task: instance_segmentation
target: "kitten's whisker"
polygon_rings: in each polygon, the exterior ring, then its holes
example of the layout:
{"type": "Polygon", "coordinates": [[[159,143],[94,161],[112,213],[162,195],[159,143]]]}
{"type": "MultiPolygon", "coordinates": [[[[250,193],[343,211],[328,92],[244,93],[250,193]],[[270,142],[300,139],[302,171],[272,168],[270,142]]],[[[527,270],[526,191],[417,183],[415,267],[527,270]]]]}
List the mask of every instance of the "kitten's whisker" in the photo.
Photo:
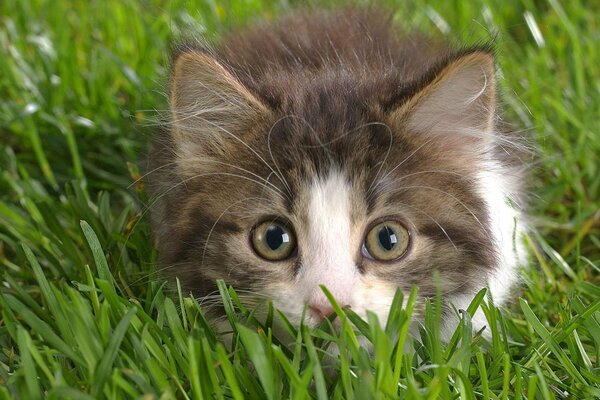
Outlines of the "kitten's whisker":
{"type": "Polygon", "coordinates": [[[436,174],[444,174],[453,175],[458,177],[461,179],[471,179],[463,174],[454,171],[442,170],[422,170],[424,171],[419,171],[405,175],[402,176],[398,179],[392,182],[395,184],[399,183],[406,178],[422,174],[429,174],[427,173],[436,174]]]}
{"type": "MultiPolygon", "coordinates": [[[[255,291],[248,289],[242,289],[240,288],[236,289],[234,288],[236,294],[241,298],[241,296],[253,296],[260,297],[264,299],[269,299],[269,296],[263,293],[256,291],[255,291]]],[[[219,290],[217,289],[203,296],[202,297],[202,298],[207,297],[221,298],[221,296],[219,290]]],[[[236,263],[238,264],[233,264],[239,266],[239,265],[243,265],[246,263],[236,263]]]]}
{"type": "Polygon", "coordinates": [[[419,151],[425,146],[431,143],[431,142],[433,138],[431,138],[426,141],[420,145],[412,152],[393,168],[386,173],[381,179],[381,181],[383,181],[392,173],[406,162],[409,160],[419,151]]]}
{"type": "Polygon", "coordinates": [[[268,300],[270,298],[269,296],[265,294],[260,292],[254,291],[247,289],[237,289],[234,291],[238,294],[246,295],[250,295],[260,297],[264,299],[264,300],[268,300]]]}
{"type": "MultiPolygon", "coordinates": [[[[445,288],[445,294],[452,294],[460,289],[461,289],[469,285],[477,284],[477,285],[481,284],[480,280],[473,276],[464,277],[464,275],[457,285],[453,285],[449,287],[445,288]]],[[[452,282],[455,283],[457,282],[452,282]]]]}
{"type": "Polygon", "coordinates": [[[291,115],[287,116],[284,116],[280,118],[276,121],[274,122],[269,130],[267,137],[267,145],[270,156],[272,161],[276,168],[279,172],[280,176],[283,178],[283,182],[290,196],[293,196],[291,188],[280,169],[274,157],[271,146],[271,135],[273,131],[273,130],[277,124],[287,118],[291,117],[291,115]]]}
{"type": "Polygon", "coordinates": [[[399,188],[392,193],[395,193],[411,189],[427,189],[439,192],[448,196],[454,199],[458,203],[466,209],[469,213],[476,221],[486,232],[488,231],[471,209],[462,201],[455,196],[441,189],[425,185],[415,185],[413,186],[408,186],[399,188]]]}
{"type": "MultiPolygon", "coordinates": [[[[266,179],[255,173],[242,167],[228,163],[212,159],[201,157],[196,158],[198,159],[194,158],[186,161],[191,163],[196,162],[199,164],[204,163],[213,163],[230,167],[237,170],[247,173],[252,176],[257,178],[269,185],[272,189],[278,191],[282,195],[286,194],[283,191],[272,183],[266,177],[266,179]]],[[[274,172],[274,171],[270,173],[269,178],[274,172]]]]}
{"type": "Polygon", "coordinates": [[[273,189],[261,183],[261,182],[245,176],[237,174],[222,172],[212,172],[210,173],[198,174],[187,178],[177,183],[158,195],[148,207],[150,207],[156,203],[161,197],[167,194],[181,185],[184,185],[191,181],[202,177],[222,175],[226,176],[235,177],[247,180],[253,182],[266,188],[273,191],[275,195],[281,196],[281,194],[273,189]]]}
{"type": "Polygon", "coordinates": [[[139,109],[135,110],[135,114],[143,113],[143,119],[141,122],[137,122],[140,126],[149,128],[150,127],[160,127],[164,126],[169,119],[170,110],[164,109],[152,108],[154,109],[139,109]],[[151,113],[154,115],[147,115],[147,113],[151,113]]]}
{"type": "Polygon", "coordinates": [[[239,137],[228,130],[208,119],[198,116],[196,117],[199,118],[210,125],[214,126],[214,127],[230,136],[241,143],[243,145],[249,150],[272,171],[276,175],[283,185],[288,185],[284,178],[276,173],[276,172],[256,150],[249,145],[243,140],[239,137]]]}
{"type": "Polygon", "coordinates": [[[252,197],[247,197],[232,203],[227,207],[223,211],[218,217],[213,224],[208,234],[204,246],[200,266],[202,268],[204,264],[207,248],[209,242],[212,234],[216,226],[220,220],[227,212],[231,208],[239,203],[244,202],[250,200],[260,200],[260,198],[252,197]]]}
{"type": "Polygon", "coordinates": [[[437,173],[442,174],[454,175],[462,179],[473,179],[457,172],[444,170],[422,170],[424,171],[419,171],[402,176],[397,179],[387,182],[385,187],[379,187],[382,181],[379,181],[373,189],[377,189],[377,191],[382,193],[386,193],[386,190],[390,187],[397,187],[399,183],[400,183],[405,179],[414,176],[422,174],[433,174],[437,173]]]}
{"type": "Polygon", "coordinates": [[[205,301],[208,301],[221,300],[221,296],[219,291],[218,289],[200,297],[196,297],[195,300],[202,306],[205,301]]]}
{"type": "MultiPolygon", "coordinates": [[[[268,182],[270,182],[271,175],[272,176],[275,174],[272,172],[270,172],[268,176],[264,179],[268,182]]],[[[264,195],[264,187],[262,193],[261,191],[261,196],[264,195]]]]}
{"type": "Polygon", "coordinates": [[[434,218],[427,213],[416,207],[411,206],[407,204],[403,203],[402,206],[410,208],[418,212],[423,214],[432,220],[440,229],[444,234],[455,250],[458,251],[458,249],[454,242],[448,234],[444,227],[434,218]]]}
{"type": "Polygon", "coordinates": [[[156,270],[146,273],[142,274],[139,278],[131,282],[130,285],[135,285],[139,283],[142,283],[142,281],[153,276],[159,275],[165,271],[175,268],[179,268],[189,263],[187,262],[181,262],[179,263],[171,264],[167,266],[161,268],[157,268],[156,270]]]}
{"type": "MultiPolygon", "coordinates": [[[[323,143],[320,136],[310,123],[304,118],[300,116],[292,114],[289,114],[279,119],[276,123],[283,121],[285,119],[293,119],[302,122],[309,129],[312,134],[312,137],[320,144],[316,145],[307,145],[299,144],[298,147],[301,148],[321,148],[325,149],[326,146],[330,143],[336,140],[338,140],[341,138],[337,138],[329,142],[323,143]]],[[[325,150],[329,152],[329,148],[325,150]]],[[[346,136],[345,133],[342,137],[346,136]]],[[[275,127],[273,125],[272,129],[275,127]]]]}
{"type": "Polygon", "coordinates": [[[391,128],[386,124],[380,124],[383,125],[388,131],[390,136],[389,139],[389,143],[387,151],[385,156],[382,162],[381,162],[378,170],[377,173],[371,182],[368,189],[367,188],[367,193],[370,193],[371,189],[376,182],[388,158],[392,148],[393,142],[393,133],[391,128]]]}
{"type": "Polygon", "coordinates": [[[166,195],[173,190],[182,185],[186,184],[190,181],[196,179],[207,176],[211,176],[222,175],[241,178],[242,179],[248,180],[263,186],[268,189],[273,191],[277,196],[283,196],[273,189],[265,185],[260,182],[248,177],[242,175],[222,172],[214,172],[212,173],[208,173],[195,175],[187,178],[175,184],[161,193],[151,200],[150,204],[146,205],[143,210],[138,219],[131,228],[131,232],[133,232],[137,226],[142,220],[150,210],[162,197],[166,195]]]}
{"type": "MultiPolygon", "coordinates": [[[[260,304],[261,304],[268,300],[268,299],[263,296],[250,295],[236,291],[236,295],[237,294],[240,301],[243,306],[249,308],[253,308],[260,304]]],[[[214,295],[209,295],[196,298],[195,299],[201,307],[206,308],[204,309],[210,308],[219,307],[223,305],[222,298],[220,294],[214,295]]]]}
{"type": "Polygon", "coordinates": [[[129,189],[135,185],[140,182],[146,177],[152,174],[153,173],[170,166],[176,164],[176,162],[170,162],[164,164],[149,171],[145,173],[138,178],[134,180],[131,184],[127,186],[127,189],[129,189]]]}
{"type": "MultiPolygon", "coordinates": [[[[341,135],[340,135],[329,141],[322,143],[318,145],[301,145],[298,147],[305,148],[317,148],[324,147],[341,140],[358,130],[369,126],[376,125],[381,125],[391,130],[388,125],[382,122],[368,122],[370,123],[365,123],[347,131],[341,135]]],[[[308,122],[304,122],[311,128],[311,130],[316,133],[313,128],[308,125],[308,122]]],[[[299,119],[305,121],[303,118],[297,117],[299,119]]]]}

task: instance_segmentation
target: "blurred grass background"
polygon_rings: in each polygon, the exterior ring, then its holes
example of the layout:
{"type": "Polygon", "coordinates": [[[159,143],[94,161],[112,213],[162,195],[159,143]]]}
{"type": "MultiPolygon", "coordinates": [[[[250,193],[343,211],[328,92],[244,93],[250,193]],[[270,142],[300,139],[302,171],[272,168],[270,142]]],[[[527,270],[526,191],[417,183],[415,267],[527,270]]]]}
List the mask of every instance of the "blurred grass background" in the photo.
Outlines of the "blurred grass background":
{"type": "Polygon", "coordinates": [[[411,0],[386,3],[398,8],[397,21],[409,29],[440,33],[455,41],[469,43],[496,38],[504,117],[521,129],[537,150],[531,176],[532,263],[524,269],[524,287],[510,308],[500,314],[492,306],[489,316],[503,321],[490,346],[476,341],[474,346],[425,345],[400,362],[403,370],[380,368],[360,356],[340,362],[338,378],[321,375],[317,357],[308,344],[315,333],[299,332],[301,347],[290,352],[273,350],[268,335],[240,333],[239,352],[228,353],[204,324],[196,302],[180,297],[178,306],[165,296],[154,265],[155,256],[148,231],[143,184],[131,185],[139,176],[138,163],[155,126],[156,111],[166,109],[165,88],[170,42],[187,35],[215,38],[226,31],[262,18],[271,19],[302,3],[293,1],[232,0],[228,1],[131,1],[3,0],[0,4],[0,280],[0,397],[135,397],[139,396],[184,398],[257,396],[278,397],[375,397],[385,392],[388,397],[427,398],[465,396],[470,387],[478,398],[567,398],[566,389],[585,397],[600,394],[600,288],[600,3],[588,1],[480,0],[475,1],[411,0]],[[246,369],[262,356],[246,351],[259,340],[273,375],[268,378],[246,369]],[[278,379],[280,386],[268,388],[267,379],[278,379]]]}

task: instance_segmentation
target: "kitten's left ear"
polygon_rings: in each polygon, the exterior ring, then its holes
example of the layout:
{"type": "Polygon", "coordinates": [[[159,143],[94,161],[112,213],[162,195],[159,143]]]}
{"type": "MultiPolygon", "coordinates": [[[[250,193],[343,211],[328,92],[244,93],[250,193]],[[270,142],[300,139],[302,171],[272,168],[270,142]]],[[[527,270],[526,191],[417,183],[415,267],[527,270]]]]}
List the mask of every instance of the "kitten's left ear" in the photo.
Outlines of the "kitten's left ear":
{"type": "Polygon", "coordinates": [[[227,143],[236,143],[236,138],[250,128],[254,122],[269,113],[266,105],[253,94],[215,57],[207,51],[191,50],[179,54],[173,63],[169,101],[171,114],[171,134],[178,153],[185,160],[209,151],[217,154],[226,152],[227,143]]]}
{"type": "Polygon", "coordinates": [[[460,150],[472,151],[474,146],[481,148],[488,146],[493,139],[493,133],[496,99],[495,64],[493,55],[480,49],[460,56],[450,61],[442,68],[410,99],[394,112],[395,116],[402,119],[409,131],[442,137],[445,147],[450,149],[454,147],[460,150]]]}

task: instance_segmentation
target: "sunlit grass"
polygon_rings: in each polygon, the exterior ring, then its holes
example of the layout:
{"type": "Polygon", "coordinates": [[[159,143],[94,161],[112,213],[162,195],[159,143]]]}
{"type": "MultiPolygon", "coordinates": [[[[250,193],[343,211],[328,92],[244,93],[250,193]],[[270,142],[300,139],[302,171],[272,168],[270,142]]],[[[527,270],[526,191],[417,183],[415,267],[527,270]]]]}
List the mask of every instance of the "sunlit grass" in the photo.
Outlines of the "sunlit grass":
{"type": "Polygon", "coordinates": [[[531,170],[531,213],[534,230],[529,237],[530,264],[523,268],[523,287],[503,311],[488,303],[483,292],[475,298],[449,343],[439,342],[439,309],[432,298],[418,341],[407,333],[415,293],[396,299],[388,324],[371,316],[365,321],[339,308],[340,330],[288,325],[275,309],[268,321],[257,322],[229,287],[219,286],[233,334],[220,338],[205,318],[201,306],[187,295],[167,290],[155,266],[155,255],[149,233],[143,184],[131,185],[139,176],[139,156],[146,146],[158,110],[164,109],[169,42],[183,34],[217,37],[220,33],[259,17],[273,18],[294,4],[254,0],[238,1],[87,1],[10,0],[0,2],[0,383],[0,398],[187,398],[460,398],[511,399],[592,398],[600,396],[600,49],[599,6],[592,2],[477,1],[473,2],[435,0],[399,2],[398,23],[446,35],[449,39],[470,43],[496,38],[505,116],[539,149],[531,170]],[[484,334],[472,333],[469,317],[479,308],[490,322],[484,334]],[[272,334],[271,321],[278,321],[285,335],[272,334]]]}

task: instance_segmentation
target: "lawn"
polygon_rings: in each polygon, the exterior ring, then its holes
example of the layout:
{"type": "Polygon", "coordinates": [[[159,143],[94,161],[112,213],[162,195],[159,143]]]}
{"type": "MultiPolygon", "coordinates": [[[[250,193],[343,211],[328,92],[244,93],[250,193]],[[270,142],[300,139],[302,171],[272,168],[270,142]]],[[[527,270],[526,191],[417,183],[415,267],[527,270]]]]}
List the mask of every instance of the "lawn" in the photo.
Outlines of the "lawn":
{"type": "Polygon", "coordinates": [[[204,317],[198,302],[185,294],[170,291],[162,280],[149,234],[148,203],[138,167],[161,110],[165,110],[169,44],[184,35],[213,37],[257,18],[274,18],[294,5],[287,1],[135,0],[1,0],[0,11],[0,399],[207,398],[278,398],[535,399],[584,399],[600,397],[600,51],[600,3],[591,1],[475,0],[399,0],[398,21],[408,27],[445,34],[449,39],[473,44],[493,37],[497,47],[501,93],[506,118],[519,127],[538,153],[529,174],[531,231],[527,239],[530,262],[522,268],[522,286],[511,304],[501,310],[487,303],[483,292],[475,298],[449,344],[438,341],[439,314],[432,298],[420,342],[406,335],[414,292],[404,310],[399,296],[387,325],[340,311],[341,331],[288,326],[293,342],[280,343],[269,328],[271,321],[260,325],[227,286],[219,287],[234,335],[221,340],[204,317]],[[490,338],[472,332],[469,315],[481,307],[490,322],[490,338]],[[357,343],[359,335],[374,343],[371,355],[357,343]],[[333,342],[341,349],[339,357],[326,356],[333,342]]]}

